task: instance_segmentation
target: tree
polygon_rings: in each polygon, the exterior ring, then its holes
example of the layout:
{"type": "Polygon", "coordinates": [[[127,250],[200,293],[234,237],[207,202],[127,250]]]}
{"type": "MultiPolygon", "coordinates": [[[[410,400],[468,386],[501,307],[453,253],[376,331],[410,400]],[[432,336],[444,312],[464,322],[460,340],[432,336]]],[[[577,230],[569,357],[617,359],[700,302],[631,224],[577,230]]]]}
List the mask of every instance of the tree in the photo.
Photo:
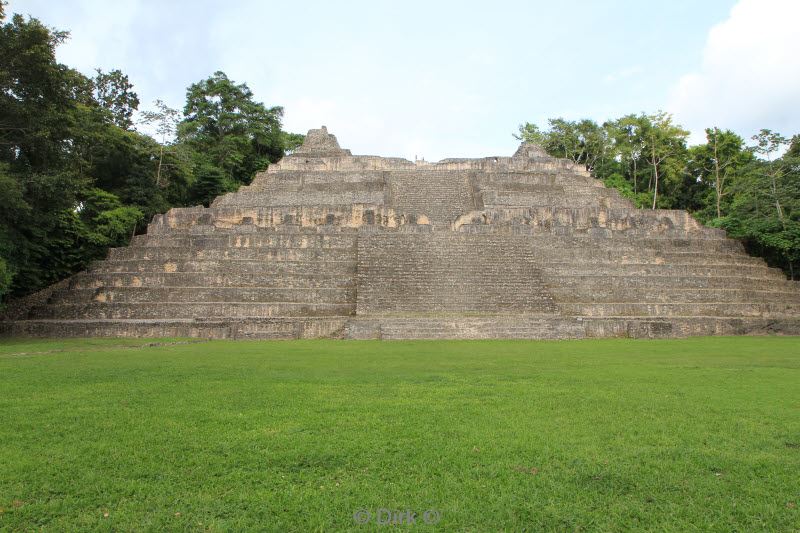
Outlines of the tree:
{"type": "Polygon", "coordinates": [[[16,15],[9,21],[0,18],[0,179],[4,192],[4,208],[0,217],[0,253],[5,264],[6,278],[11,272],[10,292],[23,293],[40,287],[62,276],[75,266],[79,253],[75,250],[83,234],[80,224],[70,212],[87,180],[80,173],[79,151],[73,141],[77,123],[86,117],[82,109],[92,101],[90,81],[77,72],[57,63],[54,49],[67,37],[67,33],[49,29],[36,19],[16,15]]]}
{"type": "Polygon", "coordinates": [[[784,174],[785,170],[781,161],[774,161],[773,158],[787,143],[787,139],[779,134],[768,129],[762,129],[758,134],[751,137],[757,144],[751,149],[756,153],[761,155],[766,161],[764,167],[764,174],[769,180],[772,195],[779,220],[784,223],[784,215],[780,200],[778,196],[778,182],[784,174]]]}
{"type": "Polygon", "coordinates": [[[606,129],[600,126],[595,121],[584,119],[577,123],[576,128],[584,154],[581,162],[585,165],[586,169],[591,171],[596,168],[598,164],[602,163],[606,157],[610,147],[610,143],[606,129]]]}
{"type": "Polygon", "coordinates": [[[254,101],[252,93],[246,84],[236,84],[222,72],[216,72],[213,76],[190,86],[187,91],[187,100],[184,110],[184,119],[178,127],[178,139],[190,146],[195,152],[203,154],[233,183],[248,184],[256,172],[265,168],[271,162],[275,162],[283,156],[285,139],[281,129],[282,107],[267,108],[261,103],[254,101]]]}
{"type": "Polygon", "coordinates": [[[156,100],[154,103],[156,111],[142,111],[142,116],[141,123],[155,127],[155,131],[159,137],[159,154],[156,175],[156,185],[161,187],[165,185],[162,179],[162,171],[164,164],[164,160],[165,148],[175,154],[177,128],[181,121],[180,114],[177,110],[173,109],[168,106],[161,100],[156,100]]]}
{"type": "Polygon", "coordinates": [[[638,179],[639,165],[645,146],[645,142],[642,134],[646,127],[647,122],[643,116],[627,115],[616,120],[607,122],[604,126],[615,151],[626,172],[632,185],[632,195],[639,195],[639,183],[638,179]]]}
{"type": "Polygon", "coordinates": [[[705,183],[713,189],[715,217],[720,219],[723,215],[723,199],[729,195],[729,185],[735,177],[752,159],[750,152],[744,149],[744,142],[742,138],[728,130],[721,130],[715,127],[706,129],[706,143],[692,147],[689,152],[689,160],[688,164],[691,174],[698,180],[705,183]]]}
{"type": "Polygon", "coordinates": [[[192,186],[191,195],[193,199],[207,206],[218,196],[228,191],[232,190],[233,186],[226,178],[222,170],[214,165],[207,162],[204,163],[200,162],[195,172],[195,180],[192,186]]]}
{"type": "Polygon", "coordinates": [[[96,75],[93,80],[94,90],[94,96],[99,105],[110,112],[116,125],[124,129],[129,129],[133,126],[132,117],[133,113],[138,109],[139,101],[137,94],[132,91],[133,87],[129,80],[127,75],[116,69],[106,73],[100,69],[96,69],[96,75]]]}
{"type": "Polygon", "coordinates": [[[647,121],[643,134],[645,142],[644,152],[651,167],[653,179],[651,184],[653,193],[652,209],[657,208],[660,178],[670,170],[674,174],[680,171],[680,165],[679,156],[686,148],[685,142],[689,132],[673,124],[671,115],[660,111],[652,115],[647,116],[647,121]],[[663,168],[666,165],[668,169],[663,168]]]}
{"type": "Polygon", "coordinates": [[[25,20],[21,15],[14,15],[11,21],[0,25],[0,151],[0,158],[15,169],[28,168],[32,171],[47,169],[61,160],[64,155],[59,142],[68,136],[68,123],[63,120],[63,114],[75,105],[73,95],[81,91],[78,82],[81,75],[73,73],[55,61],[55,47],[67,38],[67,32],[52,31],[35,19],[25,20]]]}
{"type": "Polygon", "coordinates": [[[9,291],[13,277],[13,273],[9,267],[6,261],[0,256],[0,301],[2,301],[2,297],[9,291]]]}
{"type": "Polygon", "coordinates": [[[800,134],[798,134],[793,136],[789,142],[789,147],[785,155],[785,157],[791,158],[795,160],[800,157],[800,134]]]}
{"type": "Polygon", "coordinates": [[[81,269],[91,260],[103,255],[108,246],[125,244],[144,214],[150,215],[167,209],[173,201],[174,186],[165,191],[153,186],[157,143],[148,137],[123,128],[136,104],[135,96],[125,75],[116,70],[92,80],[56,61],[55,50],[68,34],[47,28],[35,18],[26,19],[17,15],[10,21],[0,18],[0,187],[4,192],[3,208],[0,212],[0,253],[3,290],[19,296],[36,290],[81,269]]]}
{"type": "Polygon", "coordinates": [[[569,121],[562,118],[548,119],[548,130],[542,131],[534,124],[529,123],[519,126],[519,133],[514,136],[518,139],[540,145],[549,153],[569,159],[578,164],[584,165],[588,170],[592,170],[598,162],[605,157],[609,144],[606,131],[592,120],[569,121]]]}
{"type": "Polygon", "coordinates": [[[786,143],[785,138],[768,130],[763,130],[753,138],[757,144],[750,150],[763,158],[751,158],[736,175],[730,189],[731,199],[727,215],[719,219],[719,225],[728,231],[729,235],[743,240],[748,250],[765,258],[770,264],[784,268],[793,280],[796,276],[796,265],[800,259],[800,162],[791,148],[781,157],[776,157],[786,143]]]}
{"type": "Polygon", "coordinates": [[[543,147],[545,147],[547,140],[547,135],[535,124],[527,122],[518,126],[518,134],[512,134],[515,138],[523,142],[530,143],[543,147]]]}
{"type": "Polygon", "coordinates": [[[90,188],[76,210],[81,220],[87,227],[87,242],[95,249],[90,251],[91,255],[98,257],[102,255],[109,246],[125,246],[137,225],[145,215],[138,208],[124,205],[117,196],[102,189],[96,188],[90,188]]]}
{"type": "Polygon", "coordinates": [[[285,154],[288,154],[293,152],[302,145],[305,139],[305,135],[295,133],[283,132],[283,143],[285,154]]]}

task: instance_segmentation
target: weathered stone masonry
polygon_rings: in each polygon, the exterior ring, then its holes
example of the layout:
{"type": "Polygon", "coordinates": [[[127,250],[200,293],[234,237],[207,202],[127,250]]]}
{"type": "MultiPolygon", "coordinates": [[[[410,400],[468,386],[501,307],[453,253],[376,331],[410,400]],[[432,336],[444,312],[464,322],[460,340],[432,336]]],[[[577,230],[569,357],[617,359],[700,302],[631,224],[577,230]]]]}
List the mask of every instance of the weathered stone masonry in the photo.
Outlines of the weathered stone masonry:
{"type": "Polygon", "coordinates": [[[210,208],[182,208],[154,217],[146,233],[83,272],[11,308],[12,316],[1,323],[2,333],[15,335],[192,336],[223,338],[567,338],[621,336],[643,337],[718,334],[800,333],[800,286],[746,253],[720,230],[703,227],[684,211],[639,210],[570,162],[552,158],[535,146],[523,144],[513,156],[411,163],[405,159],[350,155],[324,128],[310,131],[303,147],[257,176],[252,185],[218,198],[210,208]]]}

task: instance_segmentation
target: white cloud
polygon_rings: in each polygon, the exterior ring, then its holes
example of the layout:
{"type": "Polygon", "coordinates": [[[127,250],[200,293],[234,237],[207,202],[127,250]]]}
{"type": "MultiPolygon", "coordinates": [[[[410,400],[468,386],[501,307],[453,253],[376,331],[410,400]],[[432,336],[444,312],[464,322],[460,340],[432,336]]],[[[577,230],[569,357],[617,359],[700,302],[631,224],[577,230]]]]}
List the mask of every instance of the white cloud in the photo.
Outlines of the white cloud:
{"type": "Polygon", "coordinates": [[[800,3],[796,0],[741,0],[731,11],[728,18],[710,29],[704,50],[701,68],[697,71],[683,75],[672,89],[667,109],[675,114],[677,121],[692,130],[692,141],[703,141],[703,128],[715,126],[732,129],[747,138],[762,128],[769,128],[788,135],[800,132],[800,107],[796,104],[800,91],[800,34],[796,24],[800,17],[800,3]]]}

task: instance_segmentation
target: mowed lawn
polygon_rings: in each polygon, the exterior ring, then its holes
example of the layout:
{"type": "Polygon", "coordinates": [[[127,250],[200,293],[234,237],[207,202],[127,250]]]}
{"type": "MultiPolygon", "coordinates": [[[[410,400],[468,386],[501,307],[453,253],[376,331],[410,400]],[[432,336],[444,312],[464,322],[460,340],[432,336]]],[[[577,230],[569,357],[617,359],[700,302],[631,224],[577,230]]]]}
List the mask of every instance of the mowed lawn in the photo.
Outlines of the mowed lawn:
{"type": "Polygon", "coordinates": [[[0,341],[0,530],[265,530],[278,531],[347,530],[542,531],[699,530],[726,531],[800,531],[800,337],[678,339],[674,340],[349,342],[339,341],[153,343],[133,340],[0,341]],[[414,523],[387,510],[417,512],[414,523]]]}

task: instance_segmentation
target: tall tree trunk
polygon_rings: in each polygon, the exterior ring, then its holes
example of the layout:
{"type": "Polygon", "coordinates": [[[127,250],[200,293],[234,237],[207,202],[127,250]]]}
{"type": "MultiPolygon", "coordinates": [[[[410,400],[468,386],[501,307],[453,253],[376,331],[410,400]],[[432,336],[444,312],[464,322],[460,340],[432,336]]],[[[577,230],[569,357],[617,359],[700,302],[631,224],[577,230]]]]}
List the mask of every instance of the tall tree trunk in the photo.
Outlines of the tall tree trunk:
{"type": "Polygon", "coordinates": [[[784,216],[780,202],[778,197],[777,190],[776,174],[773,170],[770,174],[772,190],[773,197],[775,201],[775,204],[779,219],[785,229],[785,223],[784,216]]]}
{"type": "Polygon", "coordinates": [[[656,157],[655,149],[655,145],[653,143],[652,148],[652,160],[654,176],[654,192],[652,208],[654,210],[656,207],[658,192],[658,186],[659,178],[658,165],[659,161],[656,157]]]}
{"type": "Polygon", "coordinates": [[[769,176],[771,183],[771,190],[775,204],[779,219],[784,229],[785,229],[785,223],[782,208],[778,197],[777,190],[777,173],[773,166],[773,162],[771,158],[769,153],[767,153],[768,170],[767,175],[769,176]]]}
{"type": "Polygon", "coordinates": [[[657,162],[654,166],[654,193],[652,209],[656,208],[657,199],[658,195],[658,187],[659,179],[658,166],[657,162]]]}
{"type": "Polygon", "coordinates": [[[718,149],[716,135],[714,138],[714,153],[715,175],[716,203],[717,218],[721,218],[721,206],[722,184],[721,179],[719,162],[718,155],[718,149]]]}
{"type": "Polygon", "coordinates": [[[159,160],[157,168],[157,175],[156,184],[157,186],[161,186],[161,174],[163,158],[163,144],[160,144],[160,151],[159,160]]]}

